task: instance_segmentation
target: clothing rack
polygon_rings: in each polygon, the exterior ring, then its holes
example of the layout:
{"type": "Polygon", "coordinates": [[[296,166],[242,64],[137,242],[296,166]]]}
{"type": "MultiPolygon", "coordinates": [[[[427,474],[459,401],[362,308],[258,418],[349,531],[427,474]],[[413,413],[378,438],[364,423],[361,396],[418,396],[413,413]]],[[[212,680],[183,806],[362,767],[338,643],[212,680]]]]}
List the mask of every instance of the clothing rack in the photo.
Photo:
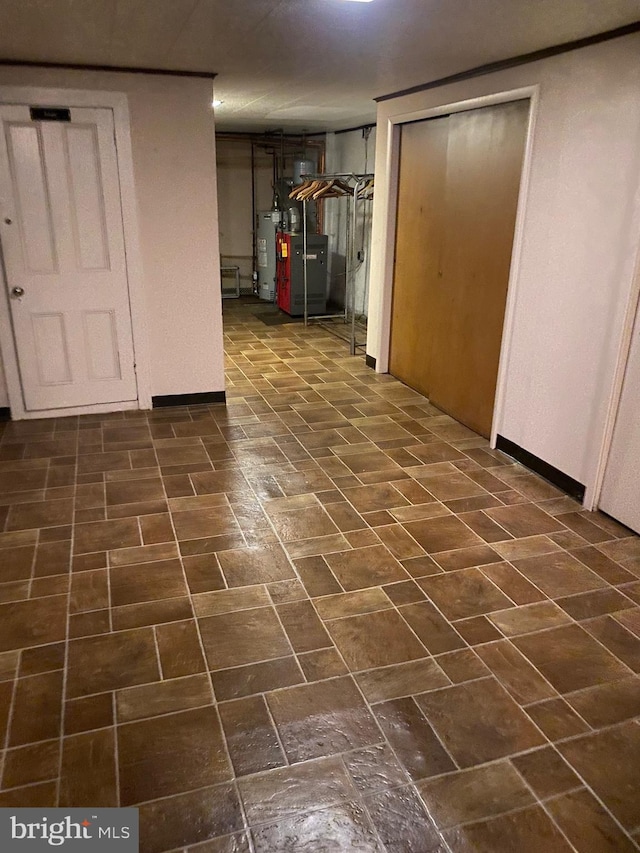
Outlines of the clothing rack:
{"type": "Polygon", "coordinates": [[[355,355],[357,349],[366,348],[366,341],[358,342],[356,338],[355,294],[355,279],[358,266],[356,252],[356,239],[358,203],[373,199],[373,174],[333,173],[334,174],[305,175],[305,181],[293,189],[289,197],[293,199],[301,200],[303,205],[303,274],[304,296],[304,325],[308,327],[309,321],[314,321],[331,333],[345,340],[343,335],[338,334],[335,328],[325,321],[335,319],[343,319],[345,325],[350,325],[350,331],[347,337],[350,347],[350,354],[355,355]],[[307,201],[345,197],[349,206],[347,210],[345,298],[344,313],[308,316],[307,234],[307,201]]]}

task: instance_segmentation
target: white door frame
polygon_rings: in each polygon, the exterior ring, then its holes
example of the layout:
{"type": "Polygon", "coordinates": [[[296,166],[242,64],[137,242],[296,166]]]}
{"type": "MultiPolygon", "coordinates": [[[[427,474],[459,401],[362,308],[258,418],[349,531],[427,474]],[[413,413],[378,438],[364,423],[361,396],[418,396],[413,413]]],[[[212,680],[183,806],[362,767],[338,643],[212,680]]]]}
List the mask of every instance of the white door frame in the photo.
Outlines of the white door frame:
{"type": "Polygon", "coordinates": [[[633,280],[626,306],[613,381],[613,385],[608,406],[604,433],[597,464],[594,486],[592,490],[588,490],[584,503],[585,509],[592,510],[598,508],[610,454],[612,449],[614,429],[621,402],[625,374],[631,351],[633,331],[635,326],[636,316],[640,311],[640,243],[636,253],[633,280]]]}
{"type": "Polygon", "coordinates": [[[151,397],[148,333],[142,262],[138,225],[128,103],[126,94],[115,92],[33,87],[0,86],[0,105],[16,104],[23,105],[63,106],[74,108],[107,108],[113,111],[126,262],[138,398],[134,401],[30,412],[25,409],[8,297],[8,290],[4,267],[0,261],[0,282],[2,293],[0,300],[0,350],[4,365],[11,415],[14,420],[109,412],[134,409],[151,409],[151,397]]]}
{"type": "Polygon", "coordinates": [[[495,447],[503,413],[514,324],[516,297],[524,234],[524,219],[530,179],[535,125],[538,110],[539,86],[534,85],[423,109],[394,115],[388,119],[387,180],[386,184],[385,237],[383,251],[383,289],[377,348],[376,372],[387,373],[389,368],[390,334],[393,284],[399,172],[400,137],[401,126],[406,123],[518,100],[530,100],[530,113],[521,175],[509,278],[490,442],[491,447],[495,447]]]}

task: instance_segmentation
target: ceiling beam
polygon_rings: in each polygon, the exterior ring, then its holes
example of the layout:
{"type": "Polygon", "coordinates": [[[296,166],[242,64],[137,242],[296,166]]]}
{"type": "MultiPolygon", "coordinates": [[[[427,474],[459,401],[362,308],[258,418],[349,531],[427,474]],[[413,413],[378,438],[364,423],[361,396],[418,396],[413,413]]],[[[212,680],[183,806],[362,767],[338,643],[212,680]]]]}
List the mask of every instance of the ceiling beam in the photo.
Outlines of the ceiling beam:
{"type": "Polygon", "coordinates": [[[213,79],[217,76],[217,72],[137,67],[54,62],[44,62],[25,60],[0,59],[0,66],[11,66],[16,67],[99,72],[137,74],[186,77],[213,79]]]}
{"type": "Polygon", "coordinates": [[[438,79],[374,98],[378,103],[444,86],[477,77],[520,66],[632,34],[640,32],[640,21],[636,21],[630,24],[590,36],[552,46],[528,53],[486,64],[438,79]]]}

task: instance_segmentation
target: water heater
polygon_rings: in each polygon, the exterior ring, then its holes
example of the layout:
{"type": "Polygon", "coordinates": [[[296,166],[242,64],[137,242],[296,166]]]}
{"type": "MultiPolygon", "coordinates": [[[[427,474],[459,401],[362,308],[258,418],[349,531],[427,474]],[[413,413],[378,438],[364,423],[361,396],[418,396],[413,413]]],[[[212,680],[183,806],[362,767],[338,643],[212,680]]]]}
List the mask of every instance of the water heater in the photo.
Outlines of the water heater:
{"type": "Polygon", "coordinates": [[[316,173],[316,167],[314,161],[307,159],[294,160],[293,167],[293,181],[295,185],[303,183],[307,175],[316,173]]]}
{"type": "Polygon", "coordinates": [[[282,214],[278,211],[262,211],[257,214],[256,244],[257,254],[258,293],[261,299],[273,302],[275,297],[276,267],[276,232],[281,223],[282,214]]]}

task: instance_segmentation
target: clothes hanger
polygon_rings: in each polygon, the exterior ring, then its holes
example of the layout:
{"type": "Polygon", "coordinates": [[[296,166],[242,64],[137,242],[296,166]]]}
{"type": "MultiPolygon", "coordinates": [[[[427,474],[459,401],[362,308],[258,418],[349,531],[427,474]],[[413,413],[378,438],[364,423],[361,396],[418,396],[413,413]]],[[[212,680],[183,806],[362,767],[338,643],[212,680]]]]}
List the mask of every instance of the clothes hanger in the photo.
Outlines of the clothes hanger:
{"type": "Polygon", "coordinates": [[[314,193],[320,189],[324,185],[322,180],[317,179],[312,181],[309,187],[305,189],[301,192],[297,196],[299,200],[307,201],[313,197],[314,193]]]}
{"type": "Polygon", "coordinates": [[[289,194],[289,199],[293,199],[295,200],[299,198],[301,192],[310,187],[312,181],[307,179],[301,184],[294,187],[289,194]]]}
{"type": "Polygon", "coordinates": [[[358,192],[358,198],[363,199],[369,199],[373,198],[374,186],[374,179],[370,179],[366,185],[358,192]]]}
{"type": "Polygon", "coordinates": [[[334,186],[336,182],[335,179],[331,179],[323,183],[323,186],[313,193],[313,200],[317,199],[327,197],[331,195],[336,195],[335,191],[334,186]]]}

